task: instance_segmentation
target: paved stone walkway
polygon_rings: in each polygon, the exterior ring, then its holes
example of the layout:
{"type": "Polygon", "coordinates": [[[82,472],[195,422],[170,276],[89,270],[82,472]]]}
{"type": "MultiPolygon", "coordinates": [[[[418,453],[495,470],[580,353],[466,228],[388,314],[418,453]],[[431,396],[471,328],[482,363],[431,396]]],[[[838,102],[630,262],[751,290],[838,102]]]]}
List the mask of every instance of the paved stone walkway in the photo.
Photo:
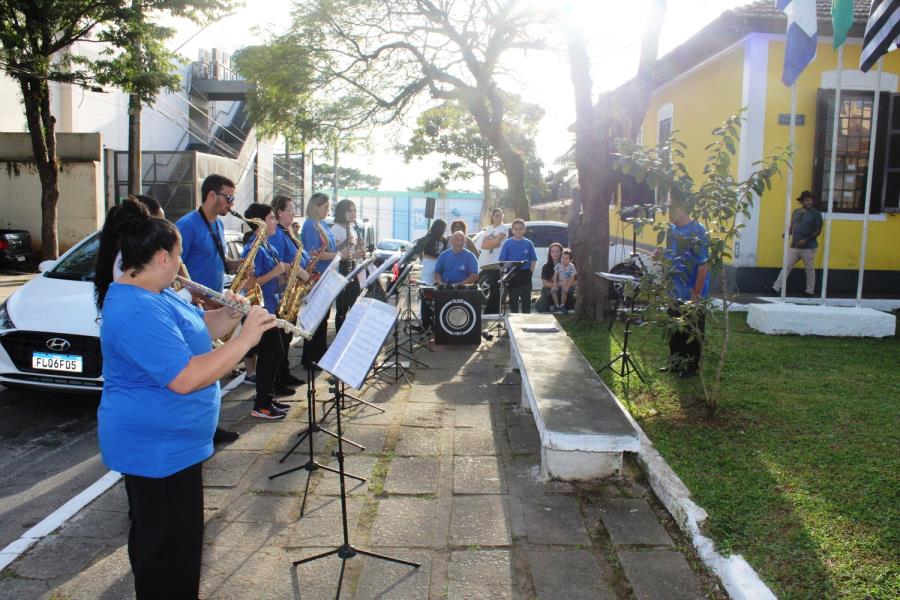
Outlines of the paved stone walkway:
{"type": "MultiPolygon", "coordinates": [[[[508,373],[508,341],[482,345],[479,349],[441,347],[417,353],[431,368],[419,368],[412,387],[397,384],[368,389],[363,398],[386,410],[382,413],[368,407],[353,409],[345,420],[345,436],[366,446],[365,452],[346,448],[348,472],[369,478],[366,484],[347,479],[350,541],[359,547],[421,562],[418,569],[358,556],[347,561],[342,598],[426,599],[684,599],[725,597],[685,550],[688,546],[629,466],[622,478],[586,485],[539,481],[539,439],[531,416],[518,407],[521,395],[517,374],[508,373]]],[[[334,598],[341,560],[333,557],[292,568],[291,561],[332,549],[342,542],[338,478],[324,470],[313,473],[304,517],[300,513],[306,470],[269,481],[268,475],[305,463],[306,453],[298,450],[281,465],[277,462],[307,422],[299,393],[289,419],[280,423],[259,423],[248,418],[252,388],[243,384],[223,401],[223,420],[243,432],[237,443],[220,449],[205,465],[207,527],[201,597],[206,598],[334,598]]],[[[134,597],[126,546],[128,523],[123,485],[119,484],[0,574],[0,598],[113,599],[134,597]]],[[[317,459],[336,467],[333,439],[316,434],[317,459]]],[[[319,380],[319,400],[328,397],[327,383],[319,380]]]]}

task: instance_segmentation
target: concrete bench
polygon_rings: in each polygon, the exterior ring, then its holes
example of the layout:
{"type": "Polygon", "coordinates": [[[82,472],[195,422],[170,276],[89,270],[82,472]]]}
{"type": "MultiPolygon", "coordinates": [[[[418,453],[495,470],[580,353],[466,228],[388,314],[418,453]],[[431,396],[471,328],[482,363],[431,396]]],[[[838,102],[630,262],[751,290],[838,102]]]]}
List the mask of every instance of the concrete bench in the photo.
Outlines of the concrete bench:
{"type": "Polygon", "coordinates": [[[518,367],[522,380],[522,405],[533,414],[541,439],[542,474],[546,479],[583,480],[606,477],[621,472],[623,451],[637,452],[640,446],[639,433],[630,417],[551,314],[511,314],[506,319],[511,348],[512,367],[518,367]],[[528,331],[531,327],[560,327],[556,332],[528,331]]]}

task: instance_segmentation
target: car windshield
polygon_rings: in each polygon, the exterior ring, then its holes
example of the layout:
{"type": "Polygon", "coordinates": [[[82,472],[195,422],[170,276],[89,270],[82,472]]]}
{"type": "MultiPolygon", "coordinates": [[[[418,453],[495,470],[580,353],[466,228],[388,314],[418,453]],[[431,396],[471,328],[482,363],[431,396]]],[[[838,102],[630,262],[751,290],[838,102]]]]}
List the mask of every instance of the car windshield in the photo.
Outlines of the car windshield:
{"type": "Polygon", "coordinates": [[[49,271],[45,275],[52,278],[81,281],[89,281],[93,280],[100,239],[98,231],[63,258],[49,271]]]}
{"type": "Polygon", "coordinates": [[[378,247],[379,249],[393,252],[402,249],[403,244],[398,241],[389,240],[386,240],[379,242],[378,247]]]}

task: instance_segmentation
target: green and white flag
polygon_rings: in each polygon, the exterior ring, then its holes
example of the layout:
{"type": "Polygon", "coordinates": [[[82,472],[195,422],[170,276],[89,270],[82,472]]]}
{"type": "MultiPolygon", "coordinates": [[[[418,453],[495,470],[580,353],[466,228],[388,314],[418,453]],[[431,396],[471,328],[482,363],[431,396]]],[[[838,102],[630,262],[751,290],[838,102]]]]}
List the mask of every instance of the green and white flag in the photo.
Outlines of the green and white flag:
{"type": "Polygon", "coordinates": [[[845,43],[849,30],[853,23],[853,0],[833,0],[832,9],[833,35],[833,48],[836,49],[845,43]]]}

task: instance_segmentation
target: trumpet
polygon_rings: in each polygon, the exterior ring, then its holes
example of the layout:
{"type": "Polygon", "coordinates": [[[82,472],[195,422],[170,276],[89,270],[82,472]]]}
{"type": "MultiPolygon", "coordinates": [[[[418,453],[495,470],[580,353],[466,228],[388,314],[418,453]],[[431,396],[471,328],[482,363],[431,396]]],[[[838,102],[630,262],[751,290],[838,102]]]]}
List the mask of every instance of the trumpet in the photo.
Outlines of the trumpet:
{"type": "MultiPolygon", "coordinates": [[[[241,302],[228,299],[225,295],[218,292],[208,287],[181,276],[177,275],[176,280],[184,288],[199,294],[205,298],[230,309],[245,315],[250,311],[252,305],[241,302]]],[[[288,333],[299,335],[306,340],[310,340],[313,336],[313,332],[308,332],[282,319],[276,318],[276,327],[288,333]]]]}

